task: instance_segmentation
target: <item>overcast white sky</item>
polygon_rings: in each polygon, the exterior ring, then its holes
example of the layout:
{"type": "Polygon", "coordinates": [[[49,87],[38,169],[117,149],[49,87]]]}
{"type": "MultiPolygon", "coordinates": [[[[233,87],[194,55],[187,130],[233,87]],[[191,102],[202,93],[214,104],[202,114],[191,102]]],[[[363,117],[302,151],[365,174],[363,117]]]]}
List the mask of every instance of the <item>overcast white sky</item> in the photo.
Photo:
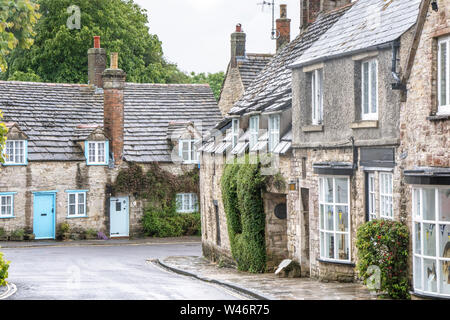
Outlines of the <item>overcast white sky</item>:
{"type": "MultiPolygon", "coordinates": [[[[266,6],[263,13],[257,4],[264,0],[135,0],[140,6],[148,10],[150,32],[157,35],[162,42],[165,56],[171,62],[177,63],[181,70],[189,72],[212,72],[225,71],[230,57],[230,35],[235,29],[236,23],[241,23],[247,35],[247,52],[254,53],[273,53],[275,49],[275,41],[270,39],[272,24],[270,7],[266,6]]],[[[288,17],[292,19],[291,26],[291,39],[298,35],[299,29],[300,4],[298,0],[276,0],[275,17],[279,18],[279,4],[288,4],[288,17]]]]}

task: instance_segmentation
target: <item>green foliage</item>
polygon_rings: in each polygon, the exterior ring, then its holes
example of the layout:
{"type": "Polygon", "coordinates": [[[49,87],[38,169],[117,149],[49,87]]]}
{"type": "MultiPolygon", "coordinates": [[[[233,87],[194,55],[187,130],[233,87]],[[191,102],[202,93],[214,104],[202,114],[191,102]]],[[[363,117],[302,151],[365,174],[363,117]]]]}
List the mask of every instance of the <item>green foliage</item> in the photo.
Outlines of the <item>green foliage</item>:
{"type": "Polygon", "coordinates": [[[89,238],[92,238],[97,237],[97,231],[94,229],[90,228],[86,230],[85,231],[85,236],[89,238]]]}
{"type": "Polygon", "coordinates": [[[11,236],[16,237],[24,237],[25,233],[24,229],[18,229],[14,231],[11,234],[11,236]]]}
{"type": "Polygon", "coordinates": [[[31,70],[26,71],[28,72],[16,71],[8,78],[8,81],[15,81],[34,82],[42,82],[42,79],[31,70]]]}
{"type": "Polygon", "coordinates": [[[7,68],[6,56],[16,47],[26,49],[30,47],[33,43],[33,38],[35,34],[32,29],[40,16],[37,11],[39,7],[34,1],[26,0],[0,0],[0,72],[5,72],[7,68]]]}
{"type": "Polygon", "coordinates": [[[5,236],[7,234],[4,228],[0,227],[0,237],[5,236]]]}
{"type": "Polygon", "coordinates": [[[7,281],[6,280],[8,277],[8,271],[10,262],[5,260],[3,257],[3,253],[0,252],[0,286],[5,286],[7,285],[7,281]]]}
{"type": "Polygon", "coordinates": [[[162,209],[149,206],[144,213],[143,224],[144,231],[146,236],[159,237],[173,237],[197,235],[201,235],[201,221],[199,213],[179,214],[175,212],[175,206],[169,209],[162,209]]]}
{"type": "Polygon", "coordinates": [[[381,286],[380,290],[387,293],[391,297],[395,299],[407,299],[410,297],[408,291],[409,287],[408,274],[408,260],[409,232],[407,227],[403,224],[399,222],[382,220],[375,220],[366,223],[359,228],[357,234],[358,263],[357,268],[361,277],[362,277],[366,284],[371,275],[369,271],[369,266],[376,266],[380,268],[381,272],[381,286]]]}
{"type": "Polygon", "coordinates": [[[2,77],[6,79],[17,71],[27,72],[30,68],[45,82],[72,83],[87,83],[87,50],[93,46],[93,35],[101,36],[102,45],[107,51],[108,57],[111,52],[119,52],[119,66],[127,72],[127,82],[163,83],[186,82],[187,75],[178,70],[177,66],[166,62],[163,56],[162,45],[157,36],[149,33],[147,10],[141,8],[131,0],[35,0],[40,6],[41,17],[35,26],[36,35],[34,44],[29,50],[18,48],[13,51],[8,58],[10,67],[9,73],[2,77]],[[81,29],[70,30],[67,26],[67,20],[73,14],[67,12],[67,8],[72,5],[77,5],[81,12],[81,29]]]}
{"type": "Polygon", "coordinates": [[[260,273],[265,271],[266,267],[265,222],[265,216],[263,204],[262,193],[265,187],[265,180],[260,171],[260,164],[250,164],[247,156],[245,164],[227,164],[224,170],[221,182],[221,187],[226,215],[232,254],[237,263],[239,270],[260,273]]]}
{"type": "Polygon", "coordinates": [[[205,83],[209,84],[215,96],[216,100],[219,100],[222,86],[224,81],[225,76],[224,72],[210,73],[207,74],[203,73],[195,74],[193,71],[190,75],[190,79],[189,82],[192,83],[205,83]]]}
{"type": "Polygon", "coordinates": [[[59,230],[60,234],[69,233],[70,231],[70,225],[67,223],[61,223],[59,227],[59,230]]]}
{"type": "MultiPolygon", "coordinates": [[[[0,112],[0,149],[3,150],[4,150],[4,148],[6,141],[8,130],[3,122],[1,122],[3,118],[3,115],[1,111],[0,112]]],[[[0,163],[4,163],[5,159],[4,158],[4,153],[2,152],[0,152],[0,163]]]]}

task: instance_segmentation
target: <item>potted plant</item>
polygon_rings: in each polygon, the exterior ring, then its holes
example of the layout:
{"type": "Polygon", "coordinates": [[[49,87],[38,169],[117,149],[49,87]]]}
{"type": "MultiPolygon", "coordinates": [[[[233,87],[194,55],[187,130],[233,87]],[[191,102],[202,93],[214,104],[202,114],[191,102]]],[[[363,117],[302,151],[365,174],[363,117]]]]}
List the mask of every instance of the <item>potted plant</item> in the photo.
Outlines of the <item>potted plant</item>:
{"type": "Polygon", "coordinates": [[[11,235],[10,240],[15,241],[22,241],[24,240],[25,232],[23,229],[18,229],[11,233],[11,235]]]}
{"type": "Polygon", "coordinates": [[[70,225],[67,223],[61,223],[59,229],[59,235],[60,233],[61,240],[66,241],[70,239],[70,225]]]}
{"type": "Polygon", "coordinates": [[[85,233],[86,240],[94,240],[98,239],[97,234],[98,234],[97,231],[91,228],[90,228],[86,230],[85,233]]]}
{"type": "Polygon", "coordinates": [[[9,239],[9,237],[7,233],[4,229],[5,228],[0,228],[0,241],[8,241],[9,239]]]}

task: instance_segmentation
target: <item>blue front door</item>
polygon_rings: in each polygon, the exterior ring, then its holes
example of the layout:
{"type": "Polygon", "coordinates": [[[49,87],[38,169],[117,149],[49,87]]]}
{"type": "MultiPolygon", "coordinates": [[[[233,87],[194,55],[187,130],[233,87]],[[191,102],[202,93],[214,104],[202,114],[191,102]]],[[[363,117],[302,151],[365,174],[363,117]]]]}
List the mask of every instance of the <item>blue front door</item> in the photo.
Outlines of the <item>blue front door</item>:
{"type": "Polygon", "coordinates": [[[55,194],[34,194],[34,207],[33,230],[36,239],[55,239],[55,194]]]}
{"type": "Polygon", "coordinates": [[[129,197],[117,197],[110,199],[110,237],[129,237],[129,197]]]}

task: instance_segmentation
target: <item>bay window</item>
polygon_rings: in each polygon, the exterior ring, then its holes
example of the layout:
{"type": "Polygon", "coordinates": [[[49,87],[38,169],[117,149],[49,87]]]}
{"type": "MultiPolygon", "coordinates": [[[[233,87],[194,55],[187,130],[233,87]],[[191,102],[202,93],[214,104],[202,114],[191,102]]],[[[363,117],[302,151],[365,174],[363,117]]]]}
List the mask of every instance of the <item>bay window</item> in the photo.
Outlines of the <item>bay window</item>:
{"type": "Polygon", "coordinates": [[[362,95],[362,120],[378,120],[378,63],[376,59],[370,59],[372,60],[363,61],[361,69],[362,69],[361,83],[362,95]]]}
{"type": "Polygon", "coordinates": [[[320,220],[319,224],[320,238],[320,256],[322,260],[350,262],[350,195],[349,178],[345,177],[339,177],[325,176],[319,178],[319,202],[320,220]]]}
{"type": "Polygon", "coordinates": [[[393,173],[380,173],[380,218],[389,219],[393,219],[393,173]]]}
{"type": "Polygon", "coordinates": [[[368,207],[369,213],[368,211],[369,217],[369,221],[371,221],[377,219],[376,208],[376,198],[375,179],[375,175],[374,173],[370,173],[369,175],[368,173],[368,207]]]}
{"type": "Polygon", "coordinates": [[[438,43],[438,105],[439,103],[438,112],[440,114],[450,114],[450,51],[450,36],[439,38],[438,43]]]}
{"type": "Polygon", "coordinates": [[[413,188],[413,251],[414,253],[413,266],[414,290],[419,293],[440,296],[450,298],[450,186],[444,187],[435,187],[413,188]]]}
{"type": "Polygon", "coordinates": [[[323,69],[312,71],[311,76],[311,82],[312,94],[311,98],[312,114],[312,124],[317,125],[321,124],[323,120],[323,69]]]}
{"type": "Polygon", "coordinates": [[[8,165],[26,165],[27,159],[27,155],[26,157],[27,151],[27,141],[25,140],[7,140],[5,145],[6,145],[5,151],[4,154],[5,164],[8,165]]]}
{"type": "Polygon", "coordinates": [[[268,142],[269,152],[272,152],[278,144],[280,139],[280,115],[278,114],[276,115],[270,115],[269,118],[269,140],[268,142]]]}
{"type": "Polygon", "coordinates": [[[249,120],[249,127],[250,133],[249,144],[249,148],[251,149],[258,143],[259,133],[259,116],[251,116],[249,120]]]}

